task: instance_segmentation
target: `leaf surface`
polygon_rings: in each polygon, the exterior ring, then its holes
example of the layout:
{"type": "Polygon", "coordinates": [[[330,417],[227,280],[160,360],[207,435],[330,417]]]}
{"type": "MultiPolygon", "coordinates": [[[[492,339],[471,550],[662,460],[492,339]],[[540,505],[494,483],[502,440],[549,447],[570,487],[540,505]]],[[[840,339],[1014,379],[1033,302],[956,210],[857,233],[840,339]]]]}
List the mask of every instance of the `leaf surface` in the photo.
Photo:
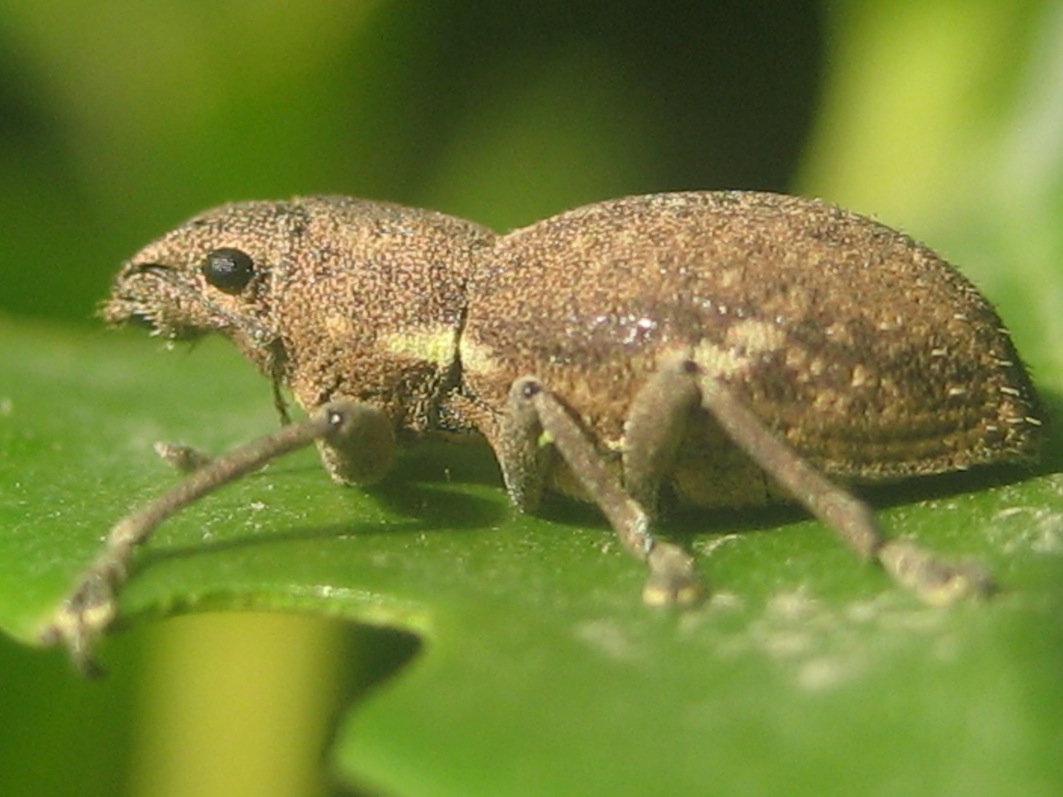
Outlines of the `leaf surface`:
{"type": "MultiPolygon", "coordinates": [[[[140,555],[120,605],[124,624],[206,608],[305,611],[411,631],[424,642],[411,664],[345,718],[332,755],[347,779],[400,794],[439,795],[578,793],[769,793],[881,789],[906,794],[1056,794],[1063,783],[1060,746],[1063,567],[1063,480],[1052,457],[1039,472],[979,475],[877,495],[886,525],[943,552],[974,556],[996,573],[1006,590],[987,604],[932,610],[893,587],[881,573],[856,561],[827,528],[790,511],[676,518],[664,528],[693,547],[714,595],[702,608],[681,614],[648,610],[639,603],[642,569],[624,554],[598,516],[582,507],[551,505],[544,519],[516,516],[507,506],[494,463],[484,450],[429,443],[406,453],[392,476],[373,493],[334,486],[309,452],[298,453],[193,506],[163,526],[140,555]]],[[[206,341],[189,357],[139,337],[3,322],[0,342],[0,627],[31,645],[80,568],[93,558],[108,527],[124,512],[177,481],[150,448],[156,440],[182,441],[218,452],[276,427],[266,383],[221,342],[206,341]]]]}

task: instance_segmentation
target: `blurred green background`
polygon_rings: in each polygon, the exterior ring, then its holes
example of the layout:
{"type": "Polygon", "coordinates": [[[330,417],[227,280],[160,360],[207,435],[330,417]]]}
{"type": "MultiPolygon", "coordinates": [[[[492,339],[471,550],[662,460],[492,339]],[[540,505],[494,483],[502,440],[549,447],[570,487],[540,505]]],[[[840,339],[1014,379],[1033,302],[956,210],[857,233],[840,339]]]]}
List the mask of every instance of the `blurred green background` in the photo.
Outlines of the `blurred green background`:
{"type": "MultiPolygon", "coordinates": [[[[87,327],[118,263],[139,246],[201,209],[230,200],[334,192],[429,206],[506,230],[585,202],[633,193],[696,188],[753,188],[814,194],[882,220],[934,245],[1001,302],[1022,282],[1042,280],[1045,290],[1009,322],[1021,347],[1033,340],[1063,341],[1063,320],[1047,309],[1060,303],[1063,200],[1063,4],[1018,0],[907,0],[500,3],[373,1],[188,0],[170,2],[11,0],[0,7],[0,314],[87,327]]],[[[286,795],[329,793],[318,758],[332,715],[409,650],[407,643],[304,617],[189,617],[130,633],[113,648],[112,675],[103,685],[77,681],[61,659],[0,639],[0,788],[5,794],[286,795]]],[[[1042,345],[1032,358],[1034,367],[1059,373],[1063,347],[1042,345]]]]}

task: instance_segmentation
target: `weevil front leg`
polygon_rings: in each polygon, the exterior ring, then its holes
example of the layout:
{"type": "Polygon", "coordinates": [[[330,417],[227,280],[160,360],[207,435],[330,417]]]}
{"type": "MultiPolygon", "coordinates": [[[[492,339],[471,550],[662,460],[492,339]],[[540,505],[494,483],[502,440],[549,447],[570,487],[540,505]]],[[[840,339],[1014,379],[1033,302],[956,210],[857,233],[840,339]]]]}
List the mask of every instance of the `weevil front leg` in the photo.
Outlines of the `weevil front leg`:
{"type": "MultiPolygon", "coordinates": [[[[637,397],[625,436],[634,452],[653,447],[654,420],[647,409],[659,401],[667,405],[663,414],[683,418],[682,409],[689,407],[693,395],[699,405],[709,412],[737,446],[814,515],[834,529],[861,557],[878,562],[899,584],[915,592],[928,603],[942,605],[966,596],[985,596],[995,589],[987,573],[977,565],[947,561],[907,540],[891,540],[883,534],[870,506],[829,480],[774,434],[743,403],[726,384],[704,372],[691,359],[679,358],[664,364],[637,397]]],[[[631,488],[639,495],[653,495],[666,468],[661,457],[644,457],[648,464],[640,471],[634,462],[626,465],[626,472],[646,481],[631,488]]],[[[663,436],[665,445],[675,437],[663,436]]]]}
{"type": "Polygon", "coordinates": [[[643,595],[645,602],[654,605],[690,605],[701,599],[703,589],[694,569],[693,558],[678,546],[655,539],[650,532],[650,517],[645,508],[626,491],[606,465],[596,447],[562,402],[535,377],[525,377],[515,381],[511,389],[501,439],[496,446],[509,494],[520,509],[533,510],[540,497],[552,445],[579,481],[589,497],[605,514],[625,548],[648,566],[650,573],[643,595]]]}
{"type": "Polygon", "coordinates": [[[261,438],[202,465],[171,490],[120,520],[109,532],[103,551],[78,578],[74,587],[43,632],[42,642],[66,645],[76,666],[87,674],[96,672],[91,653],[95,641],[115,619],[117,612],[116,594],[125,581],[135,550],[167,519],[200,498],[284,455],[316,442],[332,457],[326,463],[335,479],[368,482],[380,477],[393,458],[394,439],[390,421],[380,409],[360,402],[341,400],[323,405],[304,421],[288,425],[271,435],[261,438]],[[374,460],[371,464],[358,466],[354,461],[360,449],[363,458],[374,460]],[[375,447],[371,452],[366,446],[367,440],[375,447]]]}

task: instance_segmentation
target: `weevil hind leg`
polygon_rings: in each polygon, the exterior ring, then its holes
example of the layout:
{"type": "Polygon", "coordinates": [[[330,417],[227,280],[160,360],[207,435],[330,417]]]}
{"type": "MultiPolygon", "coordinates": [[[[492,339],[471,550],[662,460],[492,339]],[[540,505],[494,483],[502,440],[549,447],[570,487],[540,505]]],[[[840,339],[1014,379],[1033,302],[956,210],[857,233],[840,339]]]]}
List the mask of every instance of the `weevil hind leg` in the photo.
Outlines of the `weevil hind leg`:
{"type": "Polygon", "coordinates": [[[620,483],[588,436],[563,403],[536,378],[530,376],[516,380],[512,385],[500,436],[496,443],[496,450],[510,496],[518,507],[525,510],[535,509],[541,495],[551,449],[555,449],[581,484],[587,494],[606,516],[625,548],[648,566],[650,573],[643,594],[644,601],[652,605],[690,605],[701,599],[703,590],[691,556],[678,546],[656,540],[650,533],[650,514],[620,483]]]}
{"type": "Polygon", "coordinates": [[[655,379],[677,379],[681,374],[696,386],[701,406],[710,413],[735,444],[814,515],[831,527],[861,557],[875,561],[897,582],[930,604],[944,605],[965,597],[984,597],[995,590],[992,580],[983,569],[971,563],[949,561],[906,540],[891,540],[883,534],[874,513],[868,505],[825,477],[766,427],[741,401],[727,385],[703,371],[692,360],[680,359],[666,366],[655,379]]]}
{"type": "Polygon", "coordinates": [[[103,551],[78,577],[70,592],[41,633],[42,643],[65,645],[78,669],[87,674],[98,672],[92,659],[95,641],[112,623],[117,615],[117,592],[125,582],[136,549],[147,540],[164,521],[199,499],[286,454],[320,441],[325,451],[336,452],[337,473],[346,477],[379,476],[381,463],[390,463],[391,453],[373,449],[377,461],[373,466],[359,467],[352,463],[358,444],[389,439],[380,429],[383,413],[378,408],[352,401],[334,401],[320,407],[305,420],[285,426],[273,434],[258,439],[207,462],[171,489],[120,520],[110,529],[103,551]]]}

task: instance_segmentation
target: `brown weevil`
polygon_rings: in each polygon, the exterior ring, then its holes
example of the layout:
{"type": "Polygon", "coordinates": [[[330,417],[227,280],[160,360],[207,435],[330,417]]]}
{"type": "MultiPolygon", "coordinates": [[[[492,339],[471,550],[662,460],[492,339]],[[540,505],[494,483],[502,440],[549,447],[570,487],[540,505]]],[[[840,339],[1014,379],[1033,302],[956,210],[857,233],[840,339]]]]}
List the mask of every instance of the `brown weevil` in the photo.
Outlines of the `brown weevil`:
{"type": "Polygon", "coordinates": [[[626,548],[649,566],[644,600],[657,605],[689,605],[702,594],[692,558],[679,546],[654,539],[649,526],[661,502],[712,508],[796,501],[836,530],[854,550],[932,603],[989,592],[993,582],[976,566],[945,561],[909,542],[883,537],[870,509],[840,485],[881,482],[1033,458],[1043,435],[1040,402],[999,317],[972,285],[935,253],[890,228],[819,201],[756,192],[692,192],[631,197],[582,207],[504,235],[441,213],[338,197],[230,204],[202,214],[146,247],[123,266],[101,315],[112,324],[138,320],[170,340],[220,331],[270,379],[285,421],[284,392],[292,394],[310,417],[200,467],[176,488],[115,525],[100,556],[81,576],[47,633],[87,666],[93,640],[115,616],[115,598],[135,549],[165,519],[193,500],[284,453],[314,441],[333,480],[371,484],[387,473],[397,441],[415,434],[464,434],[484,439],[497,457],[512,504],[533,512],[547,489],[587,499],[600,507],[626,548]]]}

